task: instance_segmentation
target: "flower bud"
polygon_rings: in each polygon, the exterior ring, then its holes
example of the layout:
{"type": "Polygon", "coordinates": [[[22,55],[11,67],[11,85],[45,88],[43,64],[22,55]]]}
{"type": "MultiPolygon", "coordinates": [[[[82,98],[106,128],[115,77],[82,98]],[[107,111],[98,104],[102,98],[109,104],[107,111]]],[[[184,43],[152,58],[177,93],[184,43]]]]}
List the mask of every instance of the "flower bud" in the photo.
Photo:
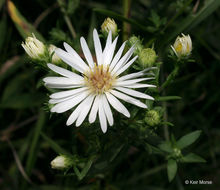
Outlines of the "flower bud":
{"type": "Polygon", "coordinates": [[[55,53],[55,49],[57,49],[57,47],[51,44],[50,43],[48,50],[51,57],[52,55],[52,63],[57,64],[61,63],[62,61],[59,56],[55,53]]]}
{"type": "Polygon", "coordinates": [[[160,122],[160,117],[158,112],[154,110],[149,110],[148,112],[147,110],[145,117],[145,121],[148,125],[153,127],[154,126],[158,125],[160,122]]]}
{"type": "Polygon", "coordinates": [[[101,30],[104,36],[107,37],[107,36],[110,30],[112,33],[113,37],[117,36],[118,34],[118,32],[117,25],[114,20],[108,17],[108,18],[104,20],[103,24],[101,26],[101,30]]]}
{"type": "Polygon", "coordinates": [[[70,168],[73,164],[73,160],[69,157],[65,155],[60,155],[62,156],[57,156],[56,158],[51,161],[51,166],[53,169],[62,170],[70,168]]]}
{"type": "Polygon", "coordinates": [[[156,53],[153,49],[149,48],[145,48],[144,50],[143,48],[139,54],[139,61],[141,66],[145,68],[150,67],[152,67],[155,62],[157,57],[156,53]]]}
{"type": "Polygon", "coordinates": [[[44,44],[36,38],[34,34],[33,35],[32,33],[33,37],[30,37],[26,38],[25,42],[21,42],[23,43],[21,44],[24,49],[29,56],[34,59],[39,59],[43,56],[44,56],[46,52],[46,48],[44,44]]]}
{"type": "Polygon", "coordinates": [[[185,36],[186,35],[182,34],[182,37],[180,37],[178,36],[173,46],[171,44],[171,47],[174,52],[177,56],[178,57],[182,57],[190,55],[190,54],[192,50],[192,43],[191,39],[189,35],[185,36]]]}
{"type": "Polygon", "coordinates": [[[134,55],[138,55],[141,51],[143,48],[143,46],[141,40],[140,41],[139,37],[137,37],[133,35],[133,36],[129,38],[128,43],[129,47],[132,47],[134,45],[135,50],[134,51],[134,55]]]}
{"type": "Polygon", "coordinates": [[[177,148],[174,148],[173,150],[173,154],[175,158],[180,158],[182,155],[181,150],[177,148]]]}

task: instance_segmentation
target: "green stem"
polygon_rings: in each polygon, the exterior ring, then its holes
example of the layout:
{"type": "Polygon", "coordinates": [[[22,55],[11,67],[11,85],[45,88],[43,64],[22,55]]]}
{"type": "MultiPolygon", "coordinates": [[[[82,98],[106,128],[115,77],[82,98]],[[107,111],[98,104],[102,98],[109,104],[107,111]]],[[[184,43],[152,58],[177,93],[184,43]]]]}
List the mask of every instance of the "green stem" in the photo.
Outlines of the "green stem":
{"type": "MultiPolygon", "coordinates": [[[[130,10],[131,4],[131,0],[123,0],[123,15],[125,18],[129,18],[130,16],[130,10]]],[[[130,33],[130,24],[126,22],[123,22],[123,41],[126,41],[127,40],[130,33]]]]}
{"type": "Polygon", "coordinates": [[[61,0],[57,0],[60,6],[61,10],[61,11],[64,15],[64,19],[72,36],[74,38],[76,38],[76,33],[69,17],[66,13],[64,6],[64,2],[61,0]]]}
{"type": "Polygon", "coordinates": [[[162,90],[170,84],[174,79],[177,75],[179,71],[179,65],[176,65],[174,69],[169,75],[166,80],[162,85],[160,89],[161,90],[162,90]]]}

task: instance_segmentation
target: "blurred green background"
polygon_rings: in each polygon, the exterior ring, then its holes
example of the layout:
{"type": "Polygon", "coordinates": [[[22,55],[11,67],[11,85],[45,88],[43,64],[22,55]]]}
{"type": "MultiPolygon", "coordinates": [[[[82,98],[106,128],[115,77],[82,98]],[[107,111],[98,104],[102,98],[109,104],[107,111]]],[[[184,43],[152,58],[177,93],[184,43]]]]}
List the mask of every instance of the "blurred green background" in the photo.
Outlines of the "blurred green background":
{"type": "MultiPolygon", "coordinates": [[[[149,190],[178,189],[211,189],[216,190],[220,189],[220,128],[218,119],[220,115],[220,81],[219,77],[220,69],[220,0],[147,0],[125,1],[108,0],[104,1],[76,0],[63,1],[47,0],[12,0],[14,1],[0,0],[0,141],[0,189],[6,190],[37,189],[35,190],[104,189],[115,190],[122,189],[149,190]],[[170,184],[167,178],[165,158],[151,153],[136,145],[127,147],[120,152],[120,156],[112,163],[102,170],[91,170],[87,177],[80,181],[71,173],[64,176],[62,172],[53,171],[50,167],[50,161],[58,154],[53,151],[58,149],[51,140],[70,151],[83,149],[98,138],[105,142],[104,137],[97,128],[92,128],[100,134],[97,138],[92,130],[86,132],[90,137],[83,136],[73,127],[65,127],[66,118],[59,115],[51,115],[46,109],[48,91],[42,85],[41,79],[47,72],[43,70],[39,70],[36,66],[25,54],[20,44],[29,34],[38,32],[38,38],[47,43],[52,43],[61,48],[63,41],[70,43],[75,49],[80,50],[79,41],[80,36],[87,37],[90,48],[92,45],[92,28],[100,29],[101,24],[107,16],[114,18],[120,30],[120,35],[127,36],[134,34],[144,39],[143,43],[148,47],[153,45],[159,57],[159,61],[163,61],[162,69],[163,77],[167,76],[172,69],[172,62],[168,56],[170,46],[181,32],[185,34],[190,34],[193,44],[192,58],[196,61],[185,63],[176,79],[166,90],[166,95],[182,96],[181,100],[167,101],[167,120],[173,123],[175,127],[169,127],[170,132],[174,134],[177,139],[190,132],[197,130],[202,130],[202,136],[192,145],[188,149],[204,158],[208,162],[199,164],[178,164],[178,174],[170,184]],[[193,180],[211,180],[213,185],[184,185],[186,179],[193,180]],[[74,39],[65,21],[67,17],[71,20],[77,35],[74,39]],[[124,10],[126,3],[131,3],[128,15],[124,10]],[[128,29],[124,35],[123,26],[128,29]]],[[[120,141],[124,134],[119,134],[117,140],[115,135],[109,139],[120,141]]],[[[158,129],[156,133],[163,135],[162,129],[158,129]]],[[[82,134],[84,129],[80,129],[82,134]]],[[[104,146],[104,150],[109,148],[104,146]]]]}

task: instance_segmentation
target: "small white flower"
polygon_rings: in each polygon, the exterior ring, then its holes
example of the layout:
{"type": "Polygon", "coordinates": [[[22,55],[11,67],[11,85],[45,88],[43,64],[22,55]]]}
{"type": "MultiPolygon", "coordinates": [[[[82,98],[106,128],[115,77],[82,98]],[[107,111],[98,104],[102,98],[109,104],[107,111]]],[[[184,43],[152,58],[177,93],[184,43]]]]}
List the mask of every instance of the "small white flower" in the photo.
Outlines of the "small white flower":
{"type": "Polygon", "coordinates": [[[62,156],[57,156],[56,158],[51,161],[51,167],[54,169],[62,170],[70,167],[72,163],[71,158],[70,160],[67,156],[61,155],[62,156]]]}
{"type": "Polygon", "coordinates": [[[113,36],[116,36],[118,32],[117,28],[117,24],[115,23],[114,19],[108,18],[107,19],[106,18],[101,26],[101,29],[102,33],[106,36],[108,35],[109,31],[111,31],[113,36]]]}
{"type": "Polygon", "coordinates": [[[173,46],[171,44],[171,47],[177,56],[178,57],[187,56],[191,53],[192,49],[192,43],[191,39],[189,35],[185,36],[186,35],[182,34],[182,37],[180,37],[178,36],[173,46]]]}
{"type": "Polygon", "coordinates": [[[60,57],[56,55],[58,54],[55,53],[55,49],[56,49],[58,48],[54,45],[50,44],[48,50],[49,50],[49,54],[52,55],[52,63],[60,63],[61,61],[60,57]]]}
{"type": "Polygon", "coordinates": [[[55,51],[60,58],[70,66],[81,74],[78,74],[52,64],[48,64],[48,67],[55,72],[63,76],[61,77],[47,77],[43,79],[47,87],[61,89],[71,89],[51,94],[49,102],[51,104],[56,104],[51,110],[51,112],[62,113],[75,107],[75,109],[69,117],[66,124],[69,126],[76,121],[76,127],[80,126],[89,113],[89,122],[93,123],[98,115],[102,131],[105,133],[107,130],[107,121],[111,127],[114,123],[113,116],[110,106],[127,117],[130,117],[130,114],[126,107],[117,99],[119,99],[143,108],[147,108],[147,106],[139,100],[132,97],[154,100],[153,97],[132,89],[138,88],[155,87],[154,85],[140,83],[140,82],[153,79],[152,77],[138,78],[146,75],[146,71],[152,69],[149,68],[139,72],[125,75],[121,77],[119,75],[129,68],[138,57],[138,55],[131,59],[130,59],[134,51],[134,46],[132,47],[122,56],[123,51],[125,47],[125,41],[115,55],[114,54],[118,37],[112,43],[112,35],[111,31],[109,32],[106,44],[103,51],[100,40],[96,29],[93,32],[94,45],[95,49],[97,63],[94,62],[92,55],[84,38],[80,39],[82,50],[85,56],[86,62],[66,43],[64,43],[65,51],[58,48],[55,51]]]}
{"type": "Polygon", "coordinates": [[[44,44],[36,38],[34,34],[33,35],[32,33],[33,37],[30,37],[26,38],[25,43],[23,41],[22,44],[21,44],[23,48],[24,48],[26,52],[31,58],[36,59],[40,59],[38,58],[45,54],[45,49],[46,49],[44,44]]]}

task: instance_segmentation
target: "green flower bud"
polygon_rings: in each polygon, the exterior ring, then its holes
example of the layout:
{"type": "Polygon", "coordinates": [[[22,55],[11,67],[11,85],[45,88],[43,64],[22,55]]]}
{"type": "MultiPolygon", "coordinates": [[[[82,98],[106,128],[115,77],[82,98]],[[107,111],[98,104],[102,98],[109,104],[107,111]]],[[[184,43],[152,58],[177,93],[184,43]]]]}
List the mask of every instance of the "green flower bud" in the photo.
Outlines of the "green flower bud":
{"type": "Polygon", "coordinates": [[[134,45],[135,48],[134,55],[138,55],[140,53],[143,48],[142,42],[141,42],[140,38],[133,35],[133,36],[129,38],[128,43],[129,47],[132,47],[134,45]]]}
{"type": "Polygon", "coordinates": [[[182,34],[182,37],[177,37],[175,42],[173,46],[171,45],[172,50],[173,50],[177,57],[182,58],[180,57],[185,57],[189,55],[190,55],[190,54],[192,50],[192,43],[191,39],[189,35],[185,36],[186,35],[182,34]]]}
{"type": "Polygon", "coordinates": [[[33,59],[40,59],[45,56],[46,52],[46,46],[40,41],[36,38],[34,34],[33,35],[32,33],[33,37],[30,37],[26,38],[25,42],[21,42],[23,43],[21,44],[24,49],[29,56],[33,59]]]}
{"type": "Polygon", "coordinates": [[[101,30],[104,36],[107,37],[107,36],[110,30],[112,32],[112,36],[114,37],[118,35],[118,32],[117,25],[114,20],[115,19],[112,19],[108,17],[108,18],[104,20],[103,24],[101,26],[101,30]]]}
{"type": "Polygon", "coordinates": [[[57,49],[57,47],[51,44],[50,43],[48,50],[51,57],[52,55],[52,63],[59,65],[61,62],[62,64],[62,60],[60,58],[60,56],[59,58],[55,52],[55,49],[57,49]]]}
{"type": "Polygon", "coordinates": [[[143,68],[152,67],[155,62],[157,57],[156,53],[153,49],[149,48],[145,48],[144,50],[143,48],[139,54],[139,60],[140,64],[143,68]]]}
{"type": "Polygon", "coordinates": [[[54,159],[51,161],[51,166],[53,169],[62,170],[70,168],[73,164],[73,160],[68,156],[64,155],[59,155],[61,156],[58,156],[54,159]]]}
{"type": "Polygon", "coordinates": [[[180,158],[182,155],[181,150],[177,148],[174,148],[173,150],[173,154],[175,158],[180,158]]]}
{"type": "Polygon", "coordinates": [[[149,110],[148,112],[147,110],[145,117],[145,121],[148,125],[153,127],[154,126],[158,125],[160,122],[160,117],[158,112],[154,110],[149,110]]]}

